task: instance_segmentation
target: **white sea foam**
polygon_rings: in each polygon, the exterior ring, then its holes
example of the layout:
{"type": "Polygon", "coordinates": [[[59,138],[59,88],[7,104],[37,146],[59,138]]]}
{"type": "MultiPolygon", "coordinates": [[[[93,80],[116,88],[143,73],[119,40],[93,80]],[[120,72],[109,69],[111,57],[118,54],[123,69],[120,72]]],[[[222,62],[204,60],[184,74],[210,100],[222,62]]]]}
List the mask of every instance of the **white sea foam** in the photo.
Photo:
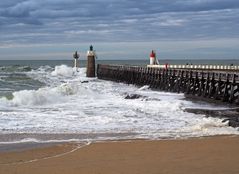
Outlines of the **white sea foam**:
{"type": "Polygon", "coordinates": [[[99,134],[109,135],[102,137],[96,136],[91,139],[103,139],[138,138],[155,138],[153,139],[167,138],[201,136],[224,134],[238,134],[238,130],[227,126],[227,123],[222,123],[222,119],[207,118],[203,115],[198,115],[191,113],[184,112],[184,108],[191,107],[199,108],[203,105],[184,100],[183,94],[179,94],[155,91],[150,90],[147,85],[141,88],[135,86],[90,78],[85,77],[86,68],[80,68],[78,73],[71,68],[64,65],[58,66],[53,69],[47,68],[44,72],[44,67],[38,70],[34,70],[28,73],[31,77],[45,82],[47,86],[36,90],[26,90],[14,92],[12,100],[0,99],[0,133],[75,133],[92,135],[99,134]],[[125,94],[138,94],[143,97],[134,100],[130,99],[125,99],[125,94]],[[125,135],[113,137],[112,133],[122,133],[125,135]],[[83,81],[87,83],[80,83],[83,81]]]}
{"type": "Polygon", "coordinates": [[[55,104],[61,102],[63,102],[67,100],[66,96],[71,95],[73,95],[77,93],[77,86],[75,86],[75,84],[68,83],[64,83],[54,88],[49,87],[41,88],[37,90],[25,90],[14,92],[13,93],[13,99],[11,100],[5,99],[1,99],[0,101],[6,100],[3,103],[15,106],[29,106],[40,105],[55,104]]]}
{"type": "MultiPolygon", "coordinates": [[[[0,142],[0,145],[14,144],[27,143],[56,143],[71,142],[82,142],[82,140],[78,139],[58,139],[44,140],[33,138],[23,138],[23,139],[16,141],[10,141],[0,142]]],[[[84,141],[86,141],[85,139],[84,141]]]]}
{"type": "Polygon", "coordinates": [[[62,65],[60,66],[56,66],[55,69],[51,74],[54,76],[60,76],[71,77],[73,74],[73,68],[69,67],[66,66],[66,65],[62,65]]]}

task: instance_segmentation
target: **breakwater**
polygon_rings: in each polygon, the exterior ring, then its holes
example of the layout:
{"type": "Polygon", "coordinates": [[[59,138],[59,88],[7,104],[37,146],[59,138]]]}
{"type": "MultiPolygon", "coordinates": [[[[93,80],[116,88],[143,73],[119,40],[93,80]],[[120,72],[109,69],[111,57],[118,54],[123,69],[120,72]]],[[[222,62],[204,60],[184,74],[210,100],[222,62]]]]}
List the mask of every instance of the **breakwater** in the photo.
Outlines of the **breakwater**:
{"type": "Polygon", "coordinates": [[[228,65],[206,65],[202,64],[196,65],[188,65],[190,64],[182,65],[174,65],[167,64],[163,65],[147,65],[147,67],[154,68],[164,68],[166,67],[172,69],[186,69],[203,70],[211,70],[228,71],[239,71],[239,66],[237,65],[232,65],[234,64],[228,65]]]}
{"type": "Polygon", "coordinates": [[[239,75],[238,71],[233,71],[209,70],[211,71],[200,69],[175,69],[171,69],[148,67],[131,66],[115,65],[107,65],[97,64],[97,75],[99,79],[110,80],[130,84],[134,84],[139,86],[148,85],[153,89],[158,89],[164,91],[182,93],[186,95],[209,100],[231,103],[232,104],[239,105],[239,75]]]}

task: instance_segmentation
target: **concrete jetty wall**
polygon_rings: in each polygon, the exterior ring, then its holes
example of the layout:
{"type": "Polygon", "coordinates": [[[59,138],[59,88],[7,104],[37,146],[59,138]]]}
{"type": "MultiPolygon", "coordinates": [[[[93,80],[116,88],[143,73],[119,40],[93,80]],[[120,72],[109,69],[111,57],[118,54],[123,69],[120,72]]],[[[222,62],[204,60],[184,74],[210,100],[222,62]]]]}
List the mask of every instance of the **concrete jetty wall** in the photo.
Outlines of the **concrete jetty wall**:
{"type": "Polygon", "coordinates": [[[230,103],[234,104],[239,105],[239,72],[235,70],[235,71],[206,70],[193,68],[189,69],[185,68],[168,68],[168,69],[157,67],[143,67],[133,66],[111,65],[107,65],[97,64],[97,75],[99,79],[112,80],[112,81],[121,82],[129,84],[134,84],[139,86],[148,85],[152,88],[170,92],[185,93],[186,95],[190,95],[194,97],[198,97],[206,99],[230,103]]]}

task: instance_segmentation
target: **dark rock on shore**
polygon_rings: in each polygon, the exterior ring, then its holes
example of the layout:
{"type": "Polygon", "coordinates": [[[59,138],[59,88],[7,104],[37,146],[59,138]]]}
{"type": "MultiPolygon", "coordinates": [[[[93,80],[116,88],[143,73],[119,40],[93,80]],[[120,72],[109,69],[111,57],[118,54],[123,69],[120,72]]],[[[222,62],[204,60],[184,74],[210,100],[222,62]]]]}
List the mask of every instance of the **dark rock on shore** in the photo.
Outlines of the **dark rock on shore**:
{"type": "Polygon", "coordinates": [[[238,117],[234,117],[225,119],[222,121],[224,122],[228,121],[228,125],[232,127],[239,127],[239,115],[238,117]]]}
{"type": "Polygon", "coordinates": [[[223,119],[223,123],[224,122],[228,121],[228,125],[232,127],[239,127],[239,108],[228,109],[220,110],[203,109],[187,108],[184,110],[187,112],[198,114],[203,114],[207,116],[208,117],[214,117],[223,119]]]}
{"type": "Polygon", "coordinates": [[[146,97],[148,96],[143,96],[139,94],[130,94],[126,93],[124,98],[127,99],[137,99],[141,98],[142,100],[149,101],[160,101],[160,99],[156,98],[146,97]]]}
{"type": "Polygon", "coordinates": [[[81,81],[81,83],[89,83],[89,81],[81,81]]]}
{"type": "Polygon", "coordinates": [[[127,94],[125,97],[125,99],[135,99],[142,98],[144,96],[137,94],[127,94]]]}
{"type": "Polygon", "coordinates": [[[162,101],[160,99],[156,98],[147,98],[146,101],[162,101]]]}

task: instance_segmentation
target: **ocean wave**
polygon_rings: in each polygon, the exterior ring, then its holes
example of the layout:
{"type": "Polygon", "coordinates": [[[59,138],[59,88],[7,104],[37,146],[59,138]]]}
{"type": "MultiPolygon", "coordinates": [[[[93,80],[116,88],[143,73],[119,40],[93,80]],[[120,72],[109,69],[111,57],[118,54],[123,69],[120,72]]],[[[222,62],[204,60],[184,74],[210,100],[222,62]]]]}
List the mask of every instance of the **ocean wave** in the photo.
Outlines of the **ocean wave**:
{"type": "MultiPolygon", "coordinates": [[[[83,133],[90,135],[97,133],[107,134],[118,133],[126,133],[133,136],[127,136],[127,138],[165,138],[204,136],[222,134],[238,134],[237,129],[229,128],[227,123],[222,123],[222,119],[211,119],[202,114],[197,114],[185,112],[183,108],[194,107],[198,108],[203,107],[199,104],[186,100],[183,94],[178,94],[152,90],[147,86],[140,87],[107,81],[96,79],[98,78],[87,78],[85,75],[86,68],[79,68],[79,72],[74,71],[74,69],[65,65],[61,65],[53,68],[48,66],[44,66],[26,73],[31,78],[45,83],[46,85],[37,89],[14,91],[10,99],[0,98],[0,126],[1,128],[0,133],[17,133],[21,132],[30,133],[83,133]],[[137,99],[125,99],[126,94],[135,94],[139,96],[137,99]]],[[[124,137],[109,136],[104,139],[120,139],[124,137]]],[[[92,139],[100,139],[100,137],[95,137],[92,139]]]]}
{"type": "MultiPolygon", "coordinates": [[[[76,72],[74,72],[73,68],[65,65],[59,65],[61,66],[56,66],[54,69],[48,66],[42,66],[39,68],[35,70],[33,70],[27,74],[22,74],[20,75],[26,79],[32,79],[36,82],[40,81],[41,82],[45,82],[45,83],[50,86],[44,87],[42,87],[38,89],[26,90],[22,90],[13,92],[7,96],[6,97],[7,100],[1,99],[2,103],[6,103],[10,105],[19,106],[28,105],[26,106],[37,105],[45,105],[51,103],[63,102],[66,95],[73,95],[77,93],[78,89],[77,90],[78,85],[77,83],[71,82],[71,83],[66,81],[71,81],[76,72]]],[[[32,87],[31,84],[24,83],[22,84],[18,84],[21,85],[32,87]]],[[[14,81],[11,87],[14,83],[17,87],[18,83],[18,82],[14,81]]],[[[19,81],[19,80],[16,76],[15,78],[19,81]]],[[[10,76],[14,76],[13,74],[10,76]]]]}
{"type": "Polygon", "coordinates": [[[56,86],[61,84],[61,83],[76,79],[80,76],[81,77],[83,77],[84,76],[85,68],[80,68],[82,69],[78,72],[75,71],[74,68],[70,67],[66,65],[60,65],[56,66],[53,68],[47,65],[46,66],[42,66],[27,73],[28,76],[43,83],[48,86],[56,86]]]}
{"type": "Polygon", "coordinates": [[[12,96],[11,99],[4,102],[15,106],[24,106],[41,105],[45,105],[51,103],[64,102],[64,97],[68,95],[73,95],[77,93],[77,86],[74,86],[74,84],[64,83],[57,87],[53,88],[49,87],[41,88],[37,90],[25,90],[14,92],[13,91],[12,96]]]}
{"type": "Polygon", "coordinates": [[[74,73],[73,68],[69,67],[65,65],[59,65],[61,66],[56,66],[55,69],[51,74],[51,75],[56,76],[58,76],[71,77],[73,74],[74,73]]]}
{"type": "Polygon", "coordinates": [[[28,72],[32,70],[33,69],[29,66],[14,65],[10,66],[0,66],[0,71],[3,72],[28,72]]]}

